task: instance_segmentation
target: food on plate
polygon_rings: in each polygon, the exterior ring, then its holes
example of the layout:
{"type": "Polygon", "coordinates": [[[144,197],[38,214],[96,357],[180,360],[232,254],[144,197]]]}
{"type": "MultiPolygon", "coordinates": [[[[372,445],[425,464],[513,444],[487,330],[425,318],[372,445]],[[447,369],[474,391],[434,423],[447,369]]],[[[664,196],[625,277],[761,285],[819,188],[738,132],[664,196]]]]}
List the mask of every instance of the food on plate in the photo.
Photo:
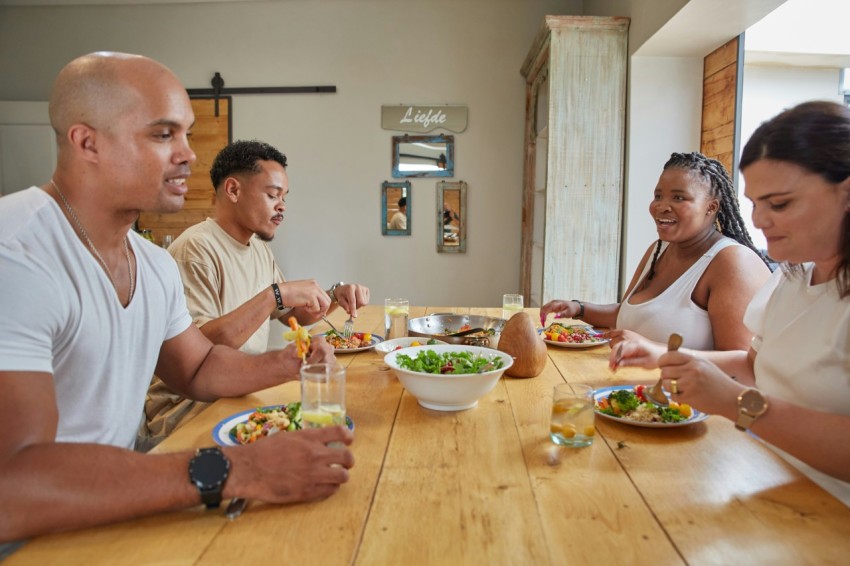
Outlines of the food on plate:
{"type": "Polygon", "coordinates": [[[601,397],[596,400],[596,410],[604,414],[631,421],[642,422],[677,423],[684,421],[693,416],[693,409],[687,404],[680,404],[672,400],[667,407],[661,407],[648,401],[645,392],[646,386],[638,385],[631,389],[622,389],[613,391],[606,397],[601,397]]]}
{"type": "Polygon", "coordinates": [[[284,333],[283,337],[285,340],[294,341],[296,344],[296,355],[301,358],[303,362],[306,362],[306,357],[309,352],[311,340],[309,332],[299,324],[295,317],[289,317],[288,322],[290,326],[291,330],[284,333]]]}
{"type": "Polygon", "coordinates": [[[332,329],[327,331],[324,335],[329,344],[336,349],[355,349],[371,345],[372,337],[372,333],[360,333],[356,332],[348,339],[334,330],[332,329]]]}
{"type": "Polygon", "coordinates": [[[600,333],[593,330],[586,326],[578,325],[563,325],[559,323],[553,323],[542,332],[544,339],[555,342],[574,343],[590,343],[605,342],[600,333]]]}
{"type": "Polygon", "coordinates": [[[469,351],[463,352],[448,352],[438,353],[433,350],[421,350],[415,358],[404,354],[398,354],[396,361],[401,368],[412,371],[435,374],[465,374],[482,373],[499,369],[505,364],[500,357],[479,355],[469,351]]]}
{"type": "Polygon", "coordinates": [[[258,408],[251,414],[245,422],[238,423],[231,429],[230,434],[238,444],[250,444],[263,437],[272,435],[284,431],[298,430],[302,428],[301,402],[297,402],[286,405],[258,408]]]}
{"type": "Polygon", "coordinates": [[[543,371],[548,357],[548,353],[545,343],[538,338],[534,323],[531,317],[525,312],[516,312],[505,325],[498,344],[498,350],[506,353],[514,358],[514,364],[506,370],[506,374],[512,377],[528,378],[537,376],[543,371]]]}

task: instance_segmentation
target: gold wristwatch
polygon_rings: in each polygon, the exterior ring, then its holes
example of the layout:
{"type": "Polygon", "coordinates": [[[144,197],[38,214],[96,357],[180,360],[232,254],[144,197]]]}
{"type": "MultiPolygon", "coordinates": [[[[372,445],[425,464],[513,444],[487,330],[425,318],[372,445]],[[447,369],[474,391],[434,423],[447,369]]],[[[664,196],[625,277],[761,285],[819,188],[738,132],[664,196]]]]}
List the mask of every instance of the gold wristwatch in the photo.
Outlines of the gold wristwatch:
{"type": "Polygon", "coordinates": [[[755,420],[766,412],[769,406],[767,401],[759,390],[752,388],[744,390],[738,397],[737,401],[739,412],[738,418],[735,425],[737,429],[746,431],[751,427],[755,420]]]}

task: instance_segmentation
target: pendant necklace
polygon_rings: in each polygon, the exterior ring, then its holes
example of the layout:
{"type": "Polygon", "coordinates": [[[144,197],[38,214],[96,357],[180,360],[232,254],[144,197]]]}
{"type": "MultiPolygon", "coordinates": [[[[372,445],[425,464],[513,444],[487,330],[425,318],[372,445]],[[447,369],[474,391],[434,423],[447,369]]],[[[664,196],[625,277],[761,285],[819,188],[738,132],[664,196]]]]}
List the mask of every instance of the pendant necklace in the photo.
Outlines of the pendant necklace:
{"type": "MultiPolygon", "coordinates": [[[[108,266],[103,258],[96,248],[70,204],[65,196],[53,179],[49,181],[61,198],[71,218],[74,222],[81,236],[93,254],[102,266],[114,288],[118,291],[117,285],[108,266]]],[[[123,242],[127,265],[130,284],[127,303],[128,305],[134,295],[135,285],[135,278],[132,267],[127,236],[125,235],[123,242]]]]}

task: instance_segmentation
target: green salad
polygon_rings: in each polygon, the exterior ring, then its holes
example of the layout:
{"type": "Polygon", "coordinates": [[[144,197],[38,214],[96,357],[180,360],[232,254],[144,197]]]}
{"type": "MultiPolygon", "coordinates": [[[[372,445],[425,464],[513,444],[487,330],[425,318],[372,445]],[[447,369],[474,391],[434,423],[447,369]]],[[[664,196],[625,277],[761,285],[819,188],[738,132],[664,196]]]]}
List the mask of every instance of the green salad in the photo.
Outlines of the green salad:
{"type": "Polygon", "coordinates": [[[414,357],[404,354],[397,355],[396,360],[401,368],[418,372],[436,374],[463,374],[482,373],[503,368],[504,362],[500,357],[494,355],[490,357],[477,354],[468,351],[464,352],[450,352],[438,353],[432,350],[422,350],[414,357]]]}

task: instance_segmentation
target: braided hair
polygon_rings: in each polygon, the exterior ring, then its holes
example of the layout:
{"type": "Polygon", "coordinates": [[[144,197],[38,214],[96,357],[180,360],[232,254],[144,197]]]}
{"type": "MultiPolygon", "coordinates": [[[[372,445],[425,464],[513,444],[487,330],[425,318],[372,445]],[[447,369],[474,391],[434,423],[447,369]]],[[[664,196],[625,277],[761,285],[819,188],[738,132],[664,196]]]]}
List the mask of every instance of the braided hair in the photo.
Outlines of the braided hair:
{"type": "MultiPolygon", "coordinates": [[[[709,158],[698,152],[689,153],[673,153],[668,161],[664,165],[663,169],[678,168],[698,173],[709,182],[710,190],[710,196],[717,199],[719,203],[716,219],[718,232],[733,239],[752,250],[769,265],[766,257],[757,249],[752,241],[740,212],[738,199],[732,182],[726,169],[719,161],[709,158]]],[[[656,245],[647,279],[651,280],[655,274],[655,265],[660,253],[662,243],[659,238],[656,245]]]]}

